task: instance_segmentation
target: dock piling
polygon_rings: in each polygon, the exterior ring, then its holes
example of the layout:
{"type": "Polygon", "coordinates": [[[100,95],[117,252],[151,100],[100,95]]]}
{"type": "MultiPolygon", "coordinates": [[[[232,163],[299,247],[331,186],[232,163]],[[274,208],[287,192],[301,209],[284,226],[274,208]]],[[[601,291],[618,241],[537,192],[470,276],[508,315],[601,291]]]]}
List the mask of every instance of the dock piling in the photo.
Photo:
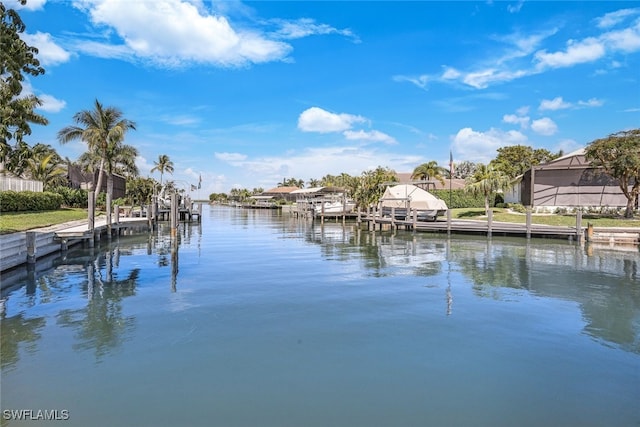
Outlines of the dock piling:
{"type": "Polygon", "coordinates": [[[26,232],[27,250],[27,264],[35,264],[36,260],[36,232],[31,231],[26,232]]]}

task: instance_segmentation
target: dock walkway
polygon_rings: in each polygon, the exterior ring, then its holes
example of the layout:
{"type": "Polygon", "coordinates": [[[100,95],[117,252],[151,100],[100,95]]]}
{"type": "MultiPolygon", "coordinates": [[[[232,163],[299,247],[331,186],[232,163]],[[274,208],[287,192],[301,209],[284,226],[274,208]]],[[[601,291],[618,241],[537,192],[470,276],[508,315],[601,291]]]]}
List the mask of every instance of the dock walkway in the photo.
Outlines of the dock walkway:
{"type": "Polygon", "coordinates": [[[392,229],[403,228],[407,230],[447,233],[494,235],[521,237],[556,238],[580,242],[586,241],[603,243],[640,245],[640,227],[584,227],[582,221],[577,220],[575,226],[559,226],[529,223],[522,223],[500,222],[488,220],[454,219],[429,222],[417,221],[412,218],[404,220],[367,213],[362,213],[357,220],[366,224],[370,230],[381,229],[392,229]]]}
{"type": "MultiPolygon", "coordinates": [[[[99,235],[106,231],[108,227],[106,218],[101,218],[95,221],[93,230],[89,229],[88,221],[86,221],[82,224],[78,225],[74,225],[64,228],[56,230],[54,233],[56,237],[61,240],[84,239],[92,238],[95,235],[99,235]]],[[[143,217],[127,217],[125,218],[120,218],[111,224],[111,228],[117,232],[120,230],[130,228],[150,228],[151,226],[149,218],[143,217]]]]}

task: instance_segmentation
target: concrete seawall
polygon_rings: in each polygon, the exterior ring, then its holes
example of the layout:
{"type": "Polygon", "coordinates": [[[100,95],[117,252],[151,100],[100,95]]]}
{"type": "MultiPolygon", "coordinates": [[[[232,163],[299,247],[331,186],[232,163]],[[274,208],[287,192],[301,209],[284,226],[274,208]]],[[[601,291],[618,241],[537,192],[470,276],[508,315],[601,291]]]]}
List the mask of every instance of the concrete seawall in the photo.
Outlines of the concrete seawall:
{"type": "MultiPolygon", "coordinates": [[[[22,232],[18,232],[4,235],[0,235],[0,273],[10,269],[28,263],[30,255],[33,261],[61,250],[61,242],[55,238],[56,231],[75,225],[86,223],[86,219],[53,226],[22,232]]],[[[71,243],[80,243],[80,241],[71,243]]]]}

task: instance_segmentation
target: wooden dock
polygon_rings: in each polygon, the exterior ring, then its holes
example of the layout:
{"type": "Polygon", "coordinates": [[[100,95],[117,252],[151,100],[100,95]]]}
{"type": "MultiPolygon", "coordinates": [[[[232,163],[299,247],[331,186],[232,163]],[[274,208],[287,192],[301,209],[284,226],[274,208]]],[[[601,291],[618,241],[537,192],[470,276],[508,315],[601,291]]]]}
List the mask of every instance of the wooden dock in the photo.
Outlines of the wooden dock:
{"type": "MultiPolygon", "coordinates": [[[[89,228],[87,220],[73,222],[67,225],[59,225],[21,232],[12,233],[0,236],[0,273],[4,274],[6,271],[25,264],[32,265],[38,260],[54,253],[67,250],[69,246],[83,242],[93,245],[94,241],[107,232],[108,228],[105,217],[100,217],[94,223],[93,232],[89,228]]],[[[143,229],[148,230],[150,226],[147,218],[121,218],[118,222],[114,222],[111,227],[112,233],[119,233],[128,229],[143,229]]]]}
{"type": "Polygon", "coordinates": [[[406,220],[393,220],[389,218],[374,218],[370,217],[361,217],[362,221],[367,223],[370,230],[381,229],[403,229],[427,232],[450,233],[511,236],[520,237],[549,237],[581,240],[584,236],[584,227],[579,228],[566,226],[555,226],[535,224],[525,225],[527,224],[476,220],[441,220],[429,222],[406,220]]]}
{"type": "MultiPolygon", "coordinates": [[[[109,228],[107,224],[106,218],[99,218],[95,223],[93,229],[90,229],[88,222],[78,225],[72,226],[58,230],[54,232],[56,238],[63,242],[76,239],[89,239],[107,232],[109,228]]],[[[118,219],[111,224],[111,228],[112,232],[117,233],[124,229],[141,228],[151,229],[152,225],[150,219],[145,217],[127,217],[118,219]]]]}
{"type": "Polygon", "coordinates": [[[385,230],[402,229],[416,231],[443,233],[471,234],[491,236],[493,235],[532,238],[549,238],[564,239],[577,242],[606,243],[610,245],[640,245],[640,227],[634,227],[594,227],[588,224],[585,228],[580,214],[576,215],[576,226],[557,226],[532,223],[531,214],[527,215],[526,223],[497,222],[492,220],[492,212],[490,212],[486,220],[451,219],[449,212],[447,218],[434,221],[417,221],[415,214],[406,219],[397,219],[395,215],[383,216],[375,212],[359,213],[356,220],[359,223],[366,223],[369,230],[385,230]]]}

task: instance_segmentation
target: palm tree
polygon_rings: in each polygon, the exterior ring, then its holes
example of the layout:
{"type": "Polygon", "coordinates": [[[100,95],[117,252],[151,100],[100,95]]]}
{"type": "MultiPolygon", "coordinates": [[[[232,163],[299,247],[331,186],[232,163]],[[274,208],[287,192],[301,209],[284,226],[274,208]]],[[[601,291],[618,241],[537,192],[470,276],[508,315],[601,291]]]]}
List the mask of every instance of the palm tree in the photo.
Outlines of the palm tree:
{"type": "Polygon", "coordinates": [[[42,181],[45,190],[53,188],[66,182],[66,176],[67,172],[66,168],[56,161],[55,157],[55,153],[51,153],[41,158],[36,157],[29,159],[29,171],[32,179],[42,181]]]}
{"type": "Polygon", "coordinates": [[[167,172],[173,174],[174,170],[174,163],[170,159],[168,155],[164,154],[158,156],[158,160],[154,162],[154,167],[149,171],[152,173],[158,170],[161,174],[160,185],[162,185],[164,172],[167,172]]]}
{"type": "Polygon", "coordinates": [[[100,160],[98,180],[94,191],[96,198],[101,190],[102,182],[105,171],[105,164],[108,154],[110,144],[121,144],[127,131],[131,129],[135,129],[135,123],[123,117],[123,113],[118,109],[114,107],[104,107],[96,98],[93,110],[83,110],[77,113],[73,116],[73,120],[77,125],[68,126],[59,131],[57,136],[60,143],[64,144],[71,141],[80,139],[86,143],[90,152],[96,153],[100,160]]]}
{"type": "Polygon", "coordinates": [[[417,166],[414,170],[411,176],[411,179],[428,180],[432,179],[436,179],[444,185],[445,183],[443,175],[445,175],[447,172],[445,168],[438,166],[437,161],[430,161],[417,166]]]}
{"type": "Polygon", "coordinates": [[[474,194],[479,194],[484,197],[485,211],[488,215],[489,207],[489,196],[490,196],[497,191],[507,189],[511,186],[511,182],[510,178],[500,171],[495,169],[491,166],[488,166],[481,163],[477,165],[475,173],[469,178],[465,190],[474,194]]]}
{"type": "Polygon", "coordinates": [[[103,158],[103,163],[107,178],[106,211],[107,226],[110,227],[111,221],[111,206],[113,191],[113,174],[116,173],[127,176],[134,177],[138,175],[138,169],[134,161],[138,155],[138,151],[135,147],[128,145],[122,143],[122,137],[112,137],[109,142],[103,158]]]}

